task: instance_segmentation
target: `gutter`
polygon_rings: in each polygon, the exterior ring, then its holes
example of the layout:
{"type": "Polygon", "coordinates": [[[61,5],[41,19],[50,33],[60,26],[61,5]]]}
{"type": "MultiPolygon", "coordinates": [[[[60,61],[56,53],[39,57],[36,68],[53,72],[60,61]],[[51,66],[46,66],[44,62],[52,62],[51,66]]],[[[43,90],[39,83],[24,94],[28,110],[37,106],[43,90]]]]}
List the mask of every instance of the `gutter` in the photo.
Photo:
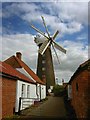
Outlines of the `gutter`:
{"type": "Polygon", "coordinates": [[[1,72],[0,71],[0,76],[11,79],[17,80],[21,80],[25,82],[26,82],[33,84],[37,84],[36,83],[32,83],[28,81],[25,81],[25,80],[18,77],[14,76],[1,72]]]}

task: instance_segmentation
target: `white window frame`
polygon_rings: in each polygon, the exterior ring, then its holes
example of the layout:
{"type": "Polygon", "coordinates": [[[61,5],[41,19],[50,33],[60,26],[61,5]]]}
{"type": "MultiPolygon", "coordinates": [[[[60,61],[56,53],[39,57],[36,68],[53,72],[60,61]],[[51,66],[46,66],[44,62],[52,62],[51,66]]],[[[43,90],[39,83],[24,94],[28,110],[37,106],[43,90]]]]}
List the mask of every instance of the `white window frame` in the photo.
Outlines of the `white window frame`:
{"type": "Polygon", "coordinates": [[[21,96],[22,98],[25,97],[25,84],[22,84],[21,92],[21,96]]]}
{"type": "Polygon", "coordinates": [[[27,98],[30,98],[30,85],[27,85],[27,98]]]}

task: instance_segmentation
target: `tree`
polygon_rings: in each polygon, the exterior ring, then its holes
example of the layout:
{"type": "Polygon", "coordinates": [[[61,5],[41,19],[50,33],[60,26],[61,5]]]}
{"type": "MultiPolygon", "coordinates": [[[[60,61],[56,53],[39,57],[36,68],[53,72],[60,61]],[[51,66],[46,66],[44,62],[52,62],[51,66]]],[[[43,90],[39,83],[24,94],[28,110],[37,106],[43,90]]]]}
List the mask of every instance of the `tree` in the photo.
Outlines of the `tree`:
{"type": "Polygon", "coordinates": [[[55,96],[62,96],[64,92],[64,89],[62,85],[56,85],[53,87],[53,91],[51,92],[53,92],[55,96]]]}

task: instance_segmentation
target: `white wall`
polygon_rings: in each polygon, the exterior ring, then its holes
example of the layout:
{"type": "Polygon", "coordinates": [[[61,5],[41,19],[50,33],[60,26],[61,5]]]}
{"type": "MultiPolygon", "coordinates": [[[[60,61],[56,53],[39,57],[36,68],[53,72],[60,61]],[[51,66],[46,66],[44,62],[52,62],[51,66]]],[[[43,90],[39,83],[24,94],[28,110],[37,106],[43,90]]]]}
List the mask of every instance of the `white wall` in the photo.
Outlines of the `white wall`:
{"type": "MultiPolygon", "coordinates": [[[[29,84],[30,88],[30,96],[28,97],[33,98],[37,98],[36,89],[36,85],[34,84],[32,84],[18,80],[17,79],[16,93],[16,99],[15,112],[18,112],[19,104],[19,98],[21,97],[22,89],[22,84],[26,85],[25,86],[25,93],[24,97],[27,98],[27,87],[29,84]]],[[[24,100],[28,102],[27,103],[31,104],[29,105],[34,104],[34,99],[24,99],[23,102],[24,100]],[[30,102],[29,103],[29,101],[30,101],[30,102]]],[[[22,101],[21,104],[21,111],[23,109],[22,106],[22,101]]],[[[28,106],[24,106],[25,108],[28,106]]]]}
{"type": "Polygon", "coordinates": [[[46,98],[46,86],[45,85],[41,85],[41,100],[46,98]]]}
{"type": "Polygon", "coordinates": [[[37,84],[37,93],[38,99],[40,102],[40,89],[41,85],[39,84],[37,84]]]}

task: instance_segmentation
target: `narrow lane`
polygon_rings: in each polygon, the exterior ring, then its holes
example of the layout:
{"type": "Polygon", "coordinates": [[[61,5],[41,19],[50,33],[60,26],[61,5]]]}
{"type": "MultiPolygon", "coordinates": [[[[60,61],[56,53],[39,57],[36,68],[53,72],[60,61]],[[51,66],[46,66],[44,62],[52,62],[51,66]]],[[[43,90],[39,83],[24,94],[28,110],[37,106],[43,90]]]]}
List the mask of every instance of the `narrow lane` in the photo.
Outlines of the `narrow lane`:
{"type": "Polygon", "coordinates": [[[28,109],[26,110],[22,113],[22,117],[43,117],[58,118],[66,118],[66,110],[64,105],[64,101],[62,97],[57,97],[49,96],[48,99],[49,100],[47,100],[43,103],[36,107],[32,109],[28,109]]]}

